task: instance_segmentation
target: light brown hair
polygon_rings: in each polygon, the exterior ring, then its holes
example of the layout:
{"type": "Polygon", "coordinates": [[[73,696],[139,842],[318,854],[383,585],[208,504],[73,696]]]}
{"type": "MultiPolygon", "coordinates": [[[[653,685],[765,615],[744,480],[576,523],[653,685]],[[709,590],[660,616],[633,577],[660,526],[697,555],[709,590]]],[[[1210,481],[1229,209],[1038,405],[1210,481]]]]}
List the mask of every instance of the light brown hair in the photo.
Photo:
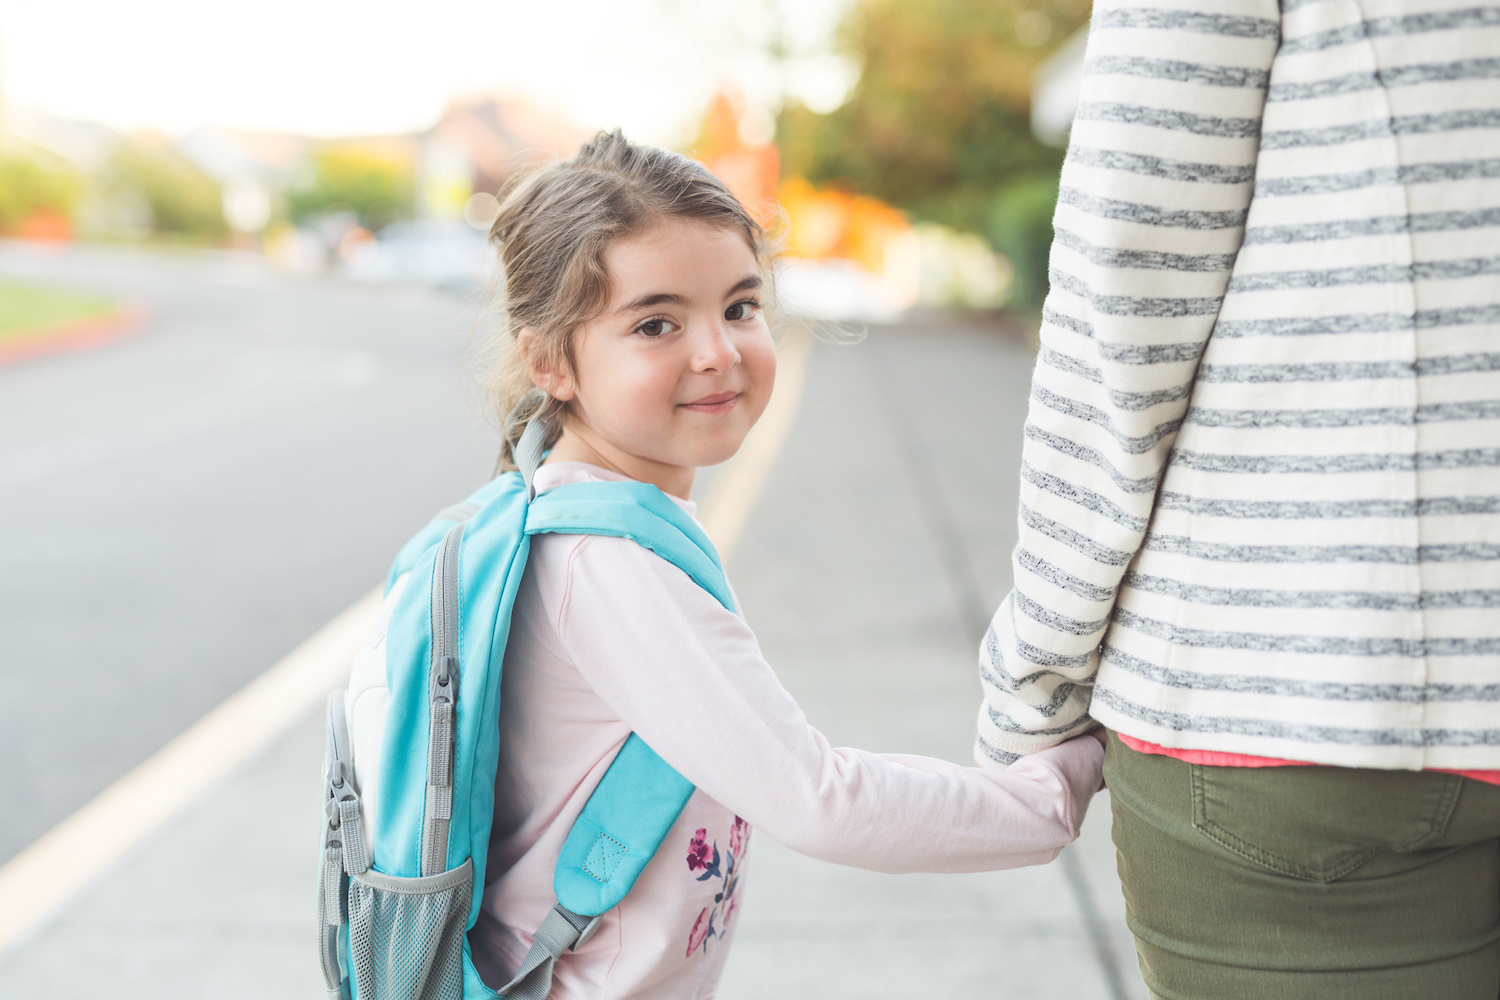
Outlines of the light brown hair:
{"type": "MultiPolygon", "coordinates": [[[[502,272],[500,349],[492,352],[483,378],[501,422],[502,438],[499,469],[515,469],[513,446],[531,418],[556,412],[560,404],[535,389],[517,339],[523,328],[532,331],[528,349],[545,353],[544,364],[573,366],[573,332],[602,313],[611,294],[603,256],[613,242],[639,234],[666,219],[692,219],[742,235],[763,269],[771,253],[765,231],[723,183],[698,162],[672,151],[631,143],[617,130],[599,133],[569,158],[556,161],[520,178],[504,196],[489,234],[498,247],[502,272]]],[[[547,443],[550,447],[561,432],[561,421],[555,421],[547,443]]]]}

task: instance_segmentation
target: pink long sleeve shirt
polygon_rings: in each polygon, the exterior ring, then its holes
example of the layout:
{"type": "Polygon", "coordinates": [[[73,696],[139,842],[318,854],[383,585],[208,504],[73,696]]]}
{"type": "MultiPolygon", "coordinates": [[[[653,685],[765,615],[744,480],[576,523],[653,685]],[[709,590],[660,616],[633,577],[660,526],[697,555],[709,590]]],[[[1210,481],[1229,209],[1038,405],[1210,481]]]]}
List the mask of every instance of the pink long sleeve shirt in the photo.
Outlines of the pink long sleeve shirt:
{"type": "MultiPolygon", "coordinates": [[[[594,939],[557,962],[552,997],[579,1000],[712,998],[738,919],[751,826],[800,852],[832,862],[886,872],[973,872],[1044,863],[1076,836],[1090,796],[1099,785],[1102,750],[1093,739],[1076,740],[1025,758],[1003,772],[964,767],[941,760],[832,747],[782,688],[742,616],[728,611],[680,570],[632,541],[610,536],[537,535],[514,610],[502,684],[500,769],[482,915],[471,938],[479,968],[494,985],[507,980],[530,946],[532,935],[554,903],[553,870],[567,832],[625,739],[633,731],[698,788],[625,902],[606,915],[594,939]]],[[[539,492],[569,482],[620,479],[581,462],[543,465],[536,480],[539,492]]],[[[691,516],[695,505],[677,501],[691,516]]]]}

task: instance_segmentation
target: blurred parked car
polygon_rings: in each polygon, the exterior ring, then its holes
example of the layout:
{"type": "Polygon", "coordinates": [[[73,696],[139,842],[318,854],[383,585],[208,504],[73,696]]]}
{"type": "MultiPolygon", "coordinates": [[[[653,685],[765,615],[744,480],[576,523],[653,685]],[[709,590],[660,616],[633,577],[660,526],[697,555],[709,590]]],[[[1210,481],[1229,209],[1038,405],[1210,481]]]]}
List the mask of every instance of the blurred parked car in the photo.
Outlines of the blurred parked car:
{"type": "Polygon", "coordinates": [[[460,292],[473,291],[487,286],[493,273],[495,254],[484,233],[462,220],[419,219],[393,223],[383,228],[372,238],[346,239],[341,243],[339,256],[341,269],[352,279],[364,282],[408,281],[460,292]]]}

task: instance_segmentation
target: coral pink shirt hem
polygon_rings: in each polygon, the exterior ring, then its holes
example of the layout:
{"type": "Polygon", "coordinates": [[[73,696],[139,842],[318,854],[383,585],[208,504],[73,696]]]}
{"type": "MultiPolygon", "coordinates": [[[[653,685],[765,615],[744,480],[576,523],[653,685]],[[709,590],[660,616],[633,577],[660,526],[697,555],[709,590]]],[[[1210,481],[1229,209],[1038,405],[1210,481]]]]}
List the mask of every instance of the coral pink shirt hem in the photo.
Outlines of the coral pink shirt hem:
{"type": "MultiPolygon", "coordinates": [[[[1214,766],[1233,767],[1321,766],[1311,762],[1214,751],[1166,747],[1120,733],[1119,737],[1124,744],[1139,752],[1166,756],[1189,763],[1214,766]]],[[[1486,783],[1500,785],[1500,770],[1474,770],[1430,769],[1438,772],[1456,774],[1486,783]]]]}

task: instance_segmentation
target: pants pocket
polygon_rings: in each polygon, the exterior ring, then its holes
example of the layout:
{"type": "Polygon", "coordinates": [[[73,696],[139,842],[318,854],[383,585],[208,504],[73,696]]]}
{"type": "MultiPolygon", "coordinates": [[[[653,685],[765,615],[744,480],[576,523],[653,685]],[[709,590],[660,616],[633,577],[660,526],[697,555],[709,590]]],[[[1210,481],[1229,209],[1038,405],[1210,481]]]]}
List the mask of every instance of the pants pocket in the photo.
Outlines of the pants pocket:
{"type": "Polygon", "coordinates": [[[370,870],[350,878],[348,905],[350,951],[354,983],[360,1000],[462,1000],[464,936],[471,899],[473,872],[471,860],[461,866],[438,875],[418,878],[393,877],[370,870]]]}
{"type": "Polygon", "coordinates": [[[1346,877],[1379,855],[1409,854],[1440,835],[1456,800],[1458,781],[1420,772],[1384,772],[1322,767],[1237,768],[1189,765],[1195,830],[1224,848],[1264,869],[1297,879],[1326,883],[1346,877]]]}

